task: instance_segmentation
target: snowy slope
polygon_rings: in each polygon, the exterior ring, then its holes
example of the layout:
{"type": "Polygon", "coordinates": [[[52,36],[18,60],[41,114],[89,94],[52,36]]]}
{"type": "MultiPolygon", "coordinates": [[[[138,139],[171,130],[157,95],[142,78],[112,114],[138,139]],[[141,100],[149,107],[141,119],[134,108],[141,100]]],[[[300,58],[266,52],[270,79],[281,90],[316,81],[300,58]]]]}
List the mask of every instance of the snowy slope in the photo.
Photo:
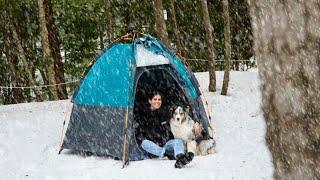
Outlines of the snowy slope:
{"type": "Polygon", "coordinates": [[[68,101],[60,101],[0,106],[0,179],[37,179],[41,180],[68,179],[106,179],[110,180],[127,179],[133,180],[138,179],[165,180],[210,179],[219,180],[238,179],[243,180],[272,179],[273,167],[270,154],[264,141],[265,125],[260,107],[259,80],[257,70],[249,72],[231,72],[231,77],[228,96],[220,96],[223,72],[217,72],[217,93],[208,93],[208,73],[197,73],[196,76],[204,90],[210,105],[212,106],[213,120],[217,128],[217,154],[201,157],[196,157],[185,169],[174,169],[174,161],[163,159],[157,159],[131,162],[128,167],[121,169],[122,162],[103,157],[89,156],[72,153],[66,150],[59,156],[58,151],[61,140],[62,123],[65,117],[65,112],[71,107],[68,101]]]}

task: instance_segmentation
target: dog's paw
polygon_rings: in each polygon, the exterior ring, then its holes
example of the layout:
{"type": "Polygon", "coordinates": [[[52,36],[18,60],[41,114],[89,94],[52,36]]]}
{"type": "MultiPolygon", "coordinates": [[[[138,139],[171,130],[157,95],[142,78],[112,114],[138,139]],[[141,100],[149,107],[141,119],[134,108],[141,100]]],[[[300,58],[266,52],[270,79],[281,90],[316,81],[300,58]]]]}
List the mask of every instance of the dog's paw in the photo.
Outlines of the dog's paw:
{"type": "Polygon", "coordinates": [[[211,146],[207,149],[207,154],[212,154],[216,153],[215,144],[211,144],[213,145],[211,146]]]}
{"type": "Polygon", "coordinates": [[[202,140],[198,145],[199,149],[198,147],[198,151],[199,155],[203,155],[202,156],[215,153],[216,152],[215,149],[215,141],[212,139],[208,140],[202,140]]]}

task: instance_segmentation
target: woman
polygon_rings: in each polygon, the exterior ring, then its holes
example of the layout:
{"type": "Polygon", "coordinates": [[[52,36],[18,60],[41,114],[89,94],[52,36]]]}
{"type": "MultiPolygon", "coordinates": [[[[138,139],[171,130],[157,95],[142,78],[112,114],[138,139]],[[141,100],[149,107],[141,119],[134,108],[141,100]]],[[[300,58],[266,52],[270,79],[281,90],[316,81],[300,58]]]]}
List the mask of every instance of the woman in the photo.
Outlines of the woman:
{"type": "MultiPolygon", "coordinates": [[[[151,93],[148,99],[149,107],[141,111],[136,119],[139,125],[137,130],[138,132],[137,139],[143,150],[144,150],[149,154],[151,154],[157,157],[162,157],[166,156],[170,159],[176,158],[175,168],[180,168],[192,161],[193,157],[194,156],[192,152],[184,153],[185,151],[184,146],[182,140],[178,139],[174,139],[173,135],[171,131],[169,122],[170,118],[170,114],[168,110],[162,106],[162,96],[159,91],[155,91],[151,93]]],[[[195,132],[199,132],[200,126],[195,130],[195,132]]]]}

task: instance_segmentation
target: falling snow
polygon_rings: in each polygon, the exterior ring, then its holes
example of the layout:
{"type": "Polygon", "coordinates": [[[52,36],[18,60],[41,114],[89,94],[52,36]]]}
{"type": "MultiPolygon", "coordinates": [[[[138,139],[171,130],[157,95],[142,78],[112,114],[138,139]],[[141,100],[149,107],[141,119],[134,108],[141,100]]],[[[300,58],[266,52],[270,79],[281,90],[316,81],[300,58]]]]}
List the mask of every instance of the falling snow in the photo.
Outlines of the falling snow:
{"type": "Polygon", "coordinates": [[[127,179],[150,179],[154,180],[161,179],[210,179],[214,180],[237,179],[241,180],[248,179],[272,179],[273,169],[272,160],[264,139],[266,126],[260,108],[260,95],[258,73],[255,69],[248,72],[231,72],[229,96],[220,96],[223,72],[217,72],[218,85],[216,94],[207,92],[209,73],[195,73],[207,97],[208,102],[212,106],[213,120],[217,130],[217,153],[212,155],[195,157],[193,161],[183,169],[174,169],[174,162],[166,159],[156,159],[131,162],[126,168],[121,169],[122,162],[105,157],[87,156],[83,154],[66,151],[58,155],[61,138],[62,126],[65,116],[64,112],[71,109],[68,101],[61,101],[21,104],[16,105],[0,106],[0,179],[127,179]]]}

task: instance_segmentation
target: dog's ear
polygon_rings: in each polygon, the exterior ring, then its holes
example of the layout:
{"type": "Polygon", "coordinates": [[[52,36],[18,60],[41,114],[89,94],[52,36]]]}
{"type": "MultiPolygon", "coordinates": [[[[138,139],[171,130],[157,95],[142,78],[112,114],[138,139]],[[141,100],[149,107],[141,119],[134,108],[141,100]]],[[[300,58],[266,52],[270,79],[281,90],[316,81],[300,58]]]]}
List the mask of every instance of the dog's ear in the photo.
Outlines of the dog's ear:
{"type": "Polygon", "coordinates": [[[190,110],[190,106],[186,105],[187,106],[183,106],[185,107],[183,108],[185,112],[189,113],[190,110]]]}
{"type": "Polygon", "coordinates": [[[174,108],[175,107],[171,106],[169,108],[169,113],[171,116],[172,118],[173,116],[174,108]]]}
{"type": "Polygon", "coordinates": [[[184,105],[184,111],[187,113],[185,114],[189,114],[190,108],[190,106],[186,105],[185,107],[184,105]]]}

